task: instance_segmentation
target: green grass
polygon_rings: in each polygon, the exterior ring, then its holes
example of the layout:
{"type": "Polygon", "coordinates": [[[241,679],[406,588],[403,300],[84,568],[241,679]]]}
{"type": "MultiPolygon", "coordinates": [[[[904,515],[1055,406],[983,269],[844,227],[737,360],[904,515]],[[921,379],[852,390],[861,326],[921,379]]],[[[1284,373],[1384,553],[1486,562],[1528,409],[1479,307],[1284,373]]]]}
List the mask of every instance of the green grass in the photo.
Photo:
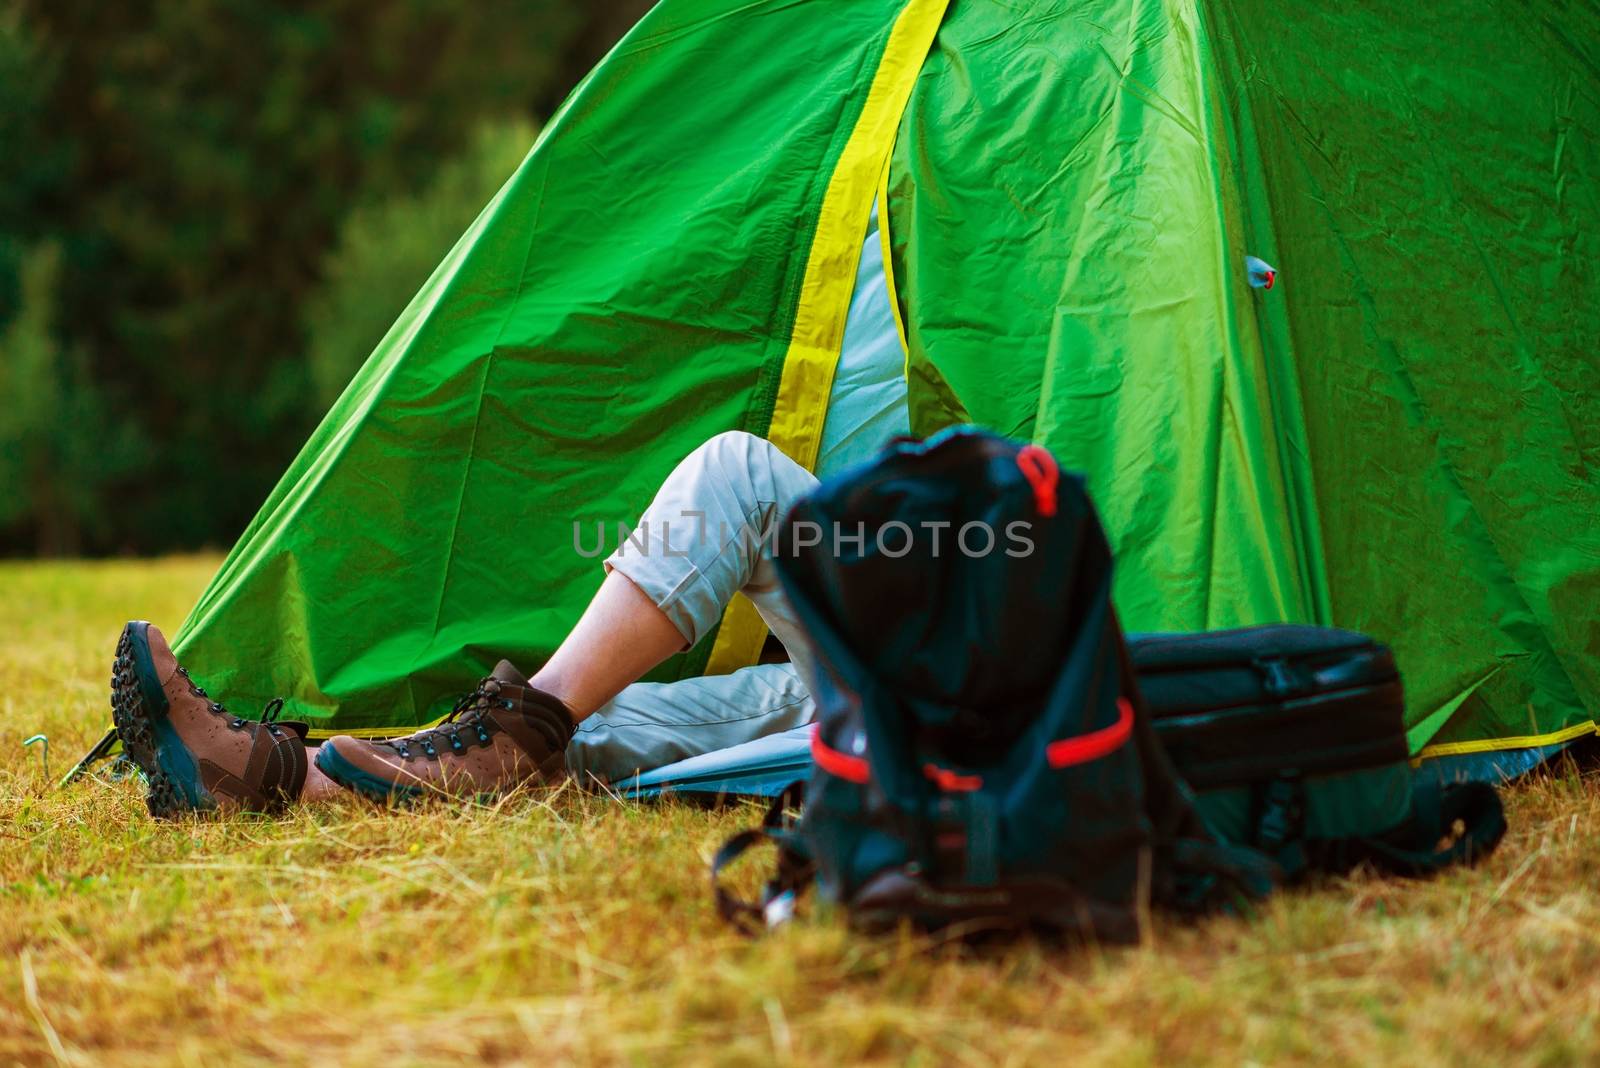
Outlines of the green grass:
{"type": "Polygon", "coordinates": [[[360,803],[302,810],[280,821],[246,817],[158,826],[145,816],[138,782],[91,781],[57,791],[21,740],[38,731],[50,735],[53,778],[104,728],[111,648],[124,619],[143,615],[174,629],[216,563],[210,560],[0,567],[0,611],[9,637],[0,655],[0,1062],[411,1064],[464,1059],[534,1063],[1284,1064],[1565,1064],[1600,1059],[1600,855],[1595,785],[1568,769],[1508,791],[1512,833],[1485,866],[1416,885],[1359,877],[1280,897],[1254,917],[1187,927],[1160,921],[1145,947],[1068,953],[1026,943],[981,957],[911,938],[857,939],[816,914],[775,936],[747,942],[717,920],[706,888],[709,851],[756,812],[629,806],[567,790],[514,798],[494,808],[433,806],[394,815],[360,803]]]}

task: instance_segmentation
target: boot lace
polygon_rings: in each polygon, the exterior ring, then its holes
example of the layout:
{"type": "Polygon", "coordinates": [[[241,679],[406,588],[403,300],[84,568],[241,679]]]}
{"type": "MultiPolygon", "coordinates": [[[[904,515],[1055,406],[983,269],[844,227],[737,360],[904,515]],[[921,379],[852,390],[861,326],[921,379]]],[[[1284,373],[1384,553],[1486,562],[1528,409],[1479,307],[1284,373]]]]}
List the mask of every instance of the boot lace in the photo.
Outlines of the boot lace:
{"type": "Polygon", "coordinates": [[[402,759],[411,760],[414,745],[429,759],[437,759],[443,746],[456,755],[464,754],[472,744],[488,748],[492,743],[492,736],[500,728],[488,715],[496,707],[510,708],[510,703],[499,699],[501,683],[490,676],[482,680],[476,689],[458,699],[449,715],[438,725],[405,737],[388,740],[380,743],[394,749],[402,759]]]}
{"type": "Polygon", "coordinates": [[[232,713],[220,702],[210,698],[206,690],[194,682],[187,669],[181,666],[177,670],[184,678],[189,688],[194,695],[208,701],[208,709],[212,714],[231,719],[227,726],[234,730],[242,730],[254,725],[265,725],[270,734],[276,737],[281,736],[282,730],[276,723],[283,709],[285,702],[283,698],[273,698],[264,708],[260,720],[249,720],[232,713]]]}

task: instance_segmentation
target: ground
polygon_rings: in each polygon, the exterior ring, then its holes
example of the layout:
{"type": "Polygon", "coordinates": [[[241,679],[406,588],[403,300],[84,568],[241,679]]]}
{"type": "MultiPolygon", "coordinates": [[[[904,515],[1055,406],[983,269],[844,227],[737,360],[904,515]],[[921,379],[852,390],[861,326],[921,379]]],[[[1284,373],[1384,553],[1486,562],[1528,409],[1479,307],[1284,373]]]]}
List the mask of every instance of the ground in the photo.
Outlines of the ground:
{"type": "Polygon", "coordinates": [[[111,650],[123,620],[142,615],[174,628],[218,562],[204,557],[154,562],[0,566],[0,617],[9,623],[0,672],[0,1062],[411,1064],[463,1059],[536,1063],[1098,1063],[1562,1064],[1600,1060],[1599,786],[1568,766],[1507,791],[1512,832],[1488,864],[1420,884],[1358,877],[1280,896],[1256,915],[1188,927],[1158,920],[1148,944],[1135,949],[1065,951],[1028,943],[978,956],[913,937],[856,938],[813,910],[788,930],[751,942],[729,931],[710,906],[705,862],[719,841],[757,816],[749,807],[714,814],[686,806],[636,806],[569,790],[517,797],[494,808],[436,806],[394,814],[360,803],[300,811],[281,821],[247,817],[157,825],[145,815],[138,781],[52,784],[106,724],[111,650]],[[41,731],[51,739],[49,776],[24,738],[41,731]]]}

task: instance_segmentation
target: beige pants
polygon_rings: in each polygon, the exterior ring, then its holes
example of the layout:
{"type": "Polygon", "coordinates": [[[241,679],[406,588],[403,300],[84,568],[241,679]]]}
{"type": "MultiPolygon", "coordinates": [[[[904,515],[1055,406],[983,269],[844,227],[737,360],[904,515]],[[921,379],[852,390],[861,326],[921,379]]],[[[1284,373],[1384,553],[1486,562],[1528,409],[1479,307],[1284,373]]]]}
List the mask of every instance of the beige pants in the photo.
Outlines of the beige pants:
{"type": "Polygon", "coordinates": [[[569,771],[609,781],[808,723],[816,709],[803,680],[811,655],[802,631],[781,590],[771,558],[770,529],[818,480],[766,440],[740,431],[715,436],[689,456],[669,476],[633,532],[606,560],[606,566],[626,575],[662,609],[692,646],[712,631],[735,592],[745,593],[788,652],[792,663],[754,666],[730,674],[665,683],[637,683],[581,723],[567,753],[569,771]]]}

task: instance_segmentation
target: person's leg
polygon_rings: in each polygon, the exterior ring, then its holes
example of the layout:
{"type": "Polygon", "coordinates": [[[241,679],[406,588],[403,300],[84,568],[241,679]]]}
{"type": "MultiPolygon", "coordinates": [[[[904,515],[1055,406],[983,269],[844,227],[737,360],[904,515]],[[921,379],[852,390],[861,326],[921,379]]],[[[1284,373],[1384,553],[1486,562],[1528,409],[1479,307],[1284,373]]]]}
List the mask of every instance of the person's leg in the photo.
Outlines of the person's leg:
{"type": "Polygon", "coordinates": [[[815,717],[815,703],[792,664],[778,663],[748,667],[727,675],[692,678],[670,683],[634,683],[580,724],[567,751],[567,768],[571,775],[610,783],[623,781],[644,771],[753,740],[809,723],[815,717]]]}
{"type": "Polygon", "coordinates": [[[314,753],[308,761],[307,777],[299,797],[300,801],[311,803],[321,802],[349,796],[349,791],[329,777],[316,766],[314,753]]]}
{"type": "MultiPolygon", "coordinates": [[[[730,432],[713,437],[684,460],[663,483],[632,538],[621,544],[605,563],[609,571],[625,575],[679,630],[682,650],[690,648],[715,627],[735,593],[746,594],[797,665],[805,665],[811,657],[802,630],[783,594],[772,559],[772,530],[793,505],[817,486],[818,480],[769,441],[746,433],[730,432]]],[[[576,630],[557,654],[565,669],[591,678],[606,672],[604,661],[616,653],[602,633],[580,635],[576,630]]],[[[607,673],[607,682],[627,684],[618,673],[607,673]]],[[[605,696],[610,699],[623,687],[618,685],[605,696]]]]}
{"type": "MultiPolygon", "coordinates": [[[[426,792],[487,793],[545,777],[566,764],[565,753],[575,726],[672,653],[689,647],[714,628],[734,594],[743,590],[799,663],[807,655],[771,564],[769,530],[783,513],[816,484],[816,479],[768,442],[745,433],[728,433],[711,439],[674,468],[641,518],[635,532],[607,561],[608,575],[583,616],[546,665],[528,679],[503,661],[473,700],[473,712],[405,738],[373,742],[347,737],[332,738],[317,751],[316,764],[334,781],[375,797],[390,798],[426,792]],[[519,732],[519,725],[529,714],[541,717],[537,732],[519,732]]],[[[702,710],[711,719],[719,715],[715,707],[702,710]]]]}
{"type": "Polygon", "coordinates": [[[618,571],[611,571],[571,632],[545,665],[532,676],[531,684],[560,699],[579,721],[594,712],[624,688],[682,647],[685,639],[676,626],[634,582],[618,571]]]}
{"type": "Polygon", "coordinates": [[[816,708],[795,663],[749,667],[730,675],[688,679],[668,684],[634,683],[617,693],[617,684],[631,681],[668,654],[693,643],[713,626],[736,591],[746,593],[798,664],[810,657],[798,624],[783,594],[771,558],[770,528],[817,480],[767,441],[742,433],[716,437],[689,457],[664,484],[639,524],[638,538],[610,557],[607,588],[625,581],[627,593],[603,592],[553,659],[532,679],[534,685],[558,689],[575,710],[599,709],[582,721],[566,756],[570,773],[610,781],[802,725],[813,720],[816,708]],[[650,635],[632,646],[637,655],[616,657],[615,628],[604,623],[612,597],[630,613],[630,623],[650,635]],[[661,627],[662,619],[672,620],[680,646],[661,627]],[[639,604],[639,598],[658,608],[654,617],[639,604]],[[594,700],[602,694],[617,694],[601,707],[594,700]]]}

